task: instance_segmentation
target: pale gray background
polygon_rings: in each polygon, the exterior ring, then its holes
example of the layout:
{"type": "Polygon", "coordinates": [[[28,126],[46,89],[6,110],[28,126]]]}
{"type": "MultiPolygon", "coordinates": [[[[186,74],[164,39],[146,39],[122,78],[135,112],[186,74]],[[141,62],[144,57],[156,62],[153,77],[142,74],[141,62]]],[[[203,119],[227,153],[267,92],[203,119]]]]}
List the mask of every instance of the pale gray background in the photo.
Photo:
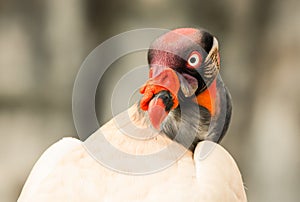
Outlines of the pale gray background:
{"type": "MultiPolygon", "coordinates": [[[[208,1],[150,0],[128,1],[120,0],[108,1],[50,0],[46,1],[30,0],[25,1],[9,0],[0,0],[0,134],[2,139],[0,145],[1,166],[0,171],[0,193],[1,201],[16,201],[22,186],[34,163],[46,148],[64,136],[76,136],[72,120],[71,105],[72,85],[81,63],[90,51],[106,39],[116,34],[136,28],[149,27],[173,28],[184,26],[200,26],[206,28],[218,37],[221,47],[222,69],[222,77],[232,93],[234,108],[233,120],[229,132],[222,143],[236,160],[243,175],[249,201],[262,202],[299,201],[300,173],[299,145],[300,139],[300,84],[299,54],[300,50],[300,0],[244,0],[214,0],[208,1]]],[[[101,83],[103,88],[99,91],[98,111],[105,107],[104,102],[113,87],[113,81],[129,69],[145,62],[144,52],[131,55],[115,63],[114,68],[108,71],[115,74],[115,79],[109,79],[101,83]]],[[[103,112],[99,112],[102,123],[109,119],[110,115],[103,112]]]]}

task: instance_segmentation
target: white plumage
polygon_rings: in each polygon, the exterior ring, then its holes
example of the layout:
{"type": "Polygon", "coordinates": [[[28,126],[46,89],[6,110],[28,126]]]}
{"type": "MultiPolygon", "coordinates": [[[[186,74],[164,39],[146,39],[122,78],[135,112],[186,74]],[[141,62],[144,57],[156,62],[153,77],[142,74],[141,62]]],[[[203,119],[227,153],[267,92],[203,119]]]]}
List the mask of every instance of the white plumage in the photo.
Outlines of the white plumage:
{"type": "MultiPolygon", "coordinates": [[[[47,149],[37,162],[31,172],[24,186],[18,201],[20,202],[75,201],[110,201],[114,202],[125,201],[201,201],[209,202],[218,201],[228,202],[247,201],[240,172],[235,162],[228,152],[222,147],[216,144],[215,147],[205,160],[199,160],[200,151],[205,145],[214,143],[200,142],[197,146],[194,156],[189,150],[183,157],[170,167],[160,172],[148,175],[136,176],[127,175],[118,173],[104,167],[88,154],[81,141],[73,138],[64,138],[47,149]]],[[[116,127],[113,120],[112,120],[100,128],[111,144],[126,152],[139,155],[151,153],[163,148],[172,141],[168,138],[161,134],[149,140],[138,141],[125,135],[116,127]]],[[[100,134],[96,132],[87,140],[95,142],[100,134]]],[[[124,124],[127,124],[128,120],[124,120],[124,124]]],[[[110,158],[118,158],[116,155],[110,158]]],[[[133,112],[131,107],[129,113],[133,112]]]]}

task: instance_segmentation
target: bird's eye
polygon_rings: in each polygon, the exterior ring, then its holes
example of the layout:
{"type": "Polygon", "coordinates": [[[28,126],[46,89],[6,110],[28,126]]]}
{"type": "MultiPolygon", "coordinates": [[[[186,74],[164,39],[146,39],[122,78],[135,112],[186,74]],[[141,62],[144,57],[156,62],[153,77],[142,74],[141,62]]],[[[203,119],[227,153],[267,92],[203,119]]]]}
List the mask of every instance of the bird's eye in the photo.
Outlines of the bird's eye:
{"type": "Polygon", "coordinates": [[[200,53],[196,51],[193,51],[190,55],[187,62],[187,66],[190,68],[195,68],[199,67],[202,62],[202,57],[200,53]]]}

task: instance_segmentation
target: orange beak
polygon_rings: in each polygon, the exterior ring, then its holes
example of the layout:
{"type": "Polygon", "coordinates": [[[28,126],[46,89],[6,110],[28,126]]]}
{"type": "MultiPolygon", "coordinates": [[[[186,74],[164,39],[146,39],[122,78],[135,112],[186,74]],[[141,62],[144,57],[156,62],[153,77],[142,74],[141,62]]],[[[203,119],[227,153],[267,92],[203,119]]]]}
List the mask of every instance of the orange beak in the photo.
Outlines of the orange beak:
{"type": "Polygon", "coordinates": [[[180,87],[180,82],[178,77],[175,71],[170,68],[154,66],[155,67],[151,67],[149,74],[149,79],[146,84],[142,86],[140,90],[141,94],[143,94],[143,98],[141,99],[140,106],[142,110],[148,111],[149,117],[152,124],[154,128],[159,129],[161,124],[167,116],[170,110],[176,108],[178,105],[178,99],[177,95],[180,87]],[[164,91],[169,92],[171,96],[171,102],[168,102],[170,104],[173,106],[166,106],[166,100],[159,95],[164,91]]]}

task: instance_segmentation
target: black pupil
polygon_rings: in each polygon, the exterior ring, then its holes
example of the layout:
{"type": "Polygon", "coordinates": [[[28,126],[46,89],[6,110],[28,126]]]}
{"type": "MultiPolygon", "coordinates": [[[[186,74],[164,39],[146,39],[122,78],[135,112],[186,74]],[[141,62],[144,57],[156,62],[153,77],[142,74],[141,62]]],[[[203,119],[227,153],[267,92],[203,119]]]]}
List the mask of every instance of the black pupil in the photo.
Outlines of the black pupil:
{"type": "Polygon", "coordinates": [[[190,62],[193,63],[197,62],[196,61],[196,59],[197,58],[194,57],[190,58],[190,62]]]}

